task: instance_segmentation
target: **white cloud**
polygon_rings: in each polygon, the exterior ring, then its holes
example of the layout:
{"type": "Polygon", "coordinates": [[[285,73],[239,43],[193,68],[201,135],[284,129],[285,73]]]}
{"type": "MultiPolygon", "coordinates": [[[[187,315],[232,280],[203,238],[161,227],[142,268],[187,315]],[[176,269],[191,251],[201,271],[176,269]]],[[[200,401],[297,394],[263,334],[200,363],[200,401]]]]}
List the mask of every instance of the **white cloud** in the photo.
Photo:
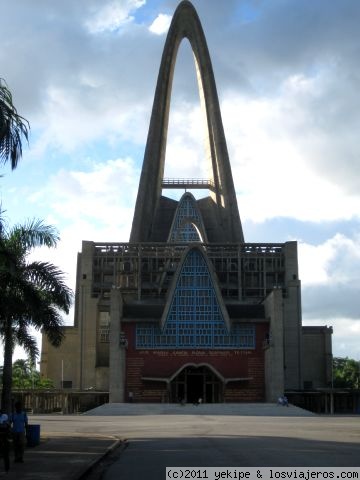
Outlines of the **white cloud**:
{"type": "Polygon", "coordinates": [[[163,14],[159,14],[150,26],[149,29],[152,33],[154,33],[158,35],[161,35],[167,32],[169,28],[171,21],[172,17],[169,15],[163,14]]]}
{"type": "Polygon", "coordinates": [[[204,128],[200,106],[187,103],[182,103],[171,109],[170,113],[166,154],[165,171],[165,177],[177,178],[207,178],[208,174],[205,147],[204,128]]]}
{"type": "MultiPolygon", "coordinates": [[[[307,221],[322,221],[342,219],[348,219],[359,216],[360,208],[360,196],[346,191],[327,174],[319,175],[309,162],[308,157],[313,158],[312,147],[320,142],[315,133],[313,143],[308,139],[306,149],[299,140],[304,130],[305,119],[309,113],[303,111],[301,101],[295,103],[291,88],[287,93],[275,96],[252,99],[232,92],[228,94],[222,103],[222,110],[232,166],[234,182],[238,192],[238,201],[243,219],[249,219],[260,222],[270,218],[281,216],[307,221]]],[[[297,89],[305,91],[309,88],[304,79],[300,80],[289,79],[290,83],[297,83],[297,89]]],[[[322,137],[321,142],[331,142],[331,139],[322,137]]]]}
{"type": "Polygon", "coordinates": [[[299,269],[299,275],[303,285],[307,285],[327,283],[329,280],[328,265],[335,253],[333,246],[328,242],[321,245],[312,245],[299,242],[298,247],[299,269]]]}
{"type": "Polygon", "coordinates": [[[109,31],[111,32],[116,30],[120,27],[134,19],[131,15],[133,11],[139,8],[146,3],[145,0],[115,0],[104,4],[99,7],[94,7],[92,12],[85,24],[86,26],[92,34],[101,33],[109,31]]]}
{"type": "Polygon", "coordinates": [[[333,344],[333,352],[335,356],[347,356],[360,359],[360,350],[359,346],[360,332],[359,290],[360,280],[360,237],[357,233],[352,239],[341,234],[337,234],[320,245],[312,245],[299,242],[299,268],[302,285],[303,325],[321,325],[325,323],[334,327],[333,344]]]}
{"type": "MultiPolygon", "coordinates": [[[[132,215],[138,183],[138,173],[131,158],[108,160],[107,162],[91,164],[91,171],[60,170],[50,178],[49,184],[37,194],[34,200],[39,201],[50,197],[52,216],[58,216],[58,222],[72,223],[75,227],[82,221],[90,221],[105,231],[110,227],[114,231],[128,225],[129,219],[132,215]]],[[[85,231],[81,230],[83,236],[85,231]]]]}
{"type": "Polygon", "coordinates": [[[314,284],[329,284],[333,285],[344,284],[349,284],[349,286],[360,285],[360,236],[356,234],[354,238],[348,238],[341,234],[337,234],[320,245],[312,245],[300,242],[299,247],[300,277],[304,286],[310,286],[314,284]]]}
{"type": "Polygon", "coordinates": [[[140,103],[132,105],[132,108],[120,108],[120,104],[113,98],[109,98],[106,94],[102,95],[103,87],[89,88],[81,90],[56,87],[49,87],[47,94],[47,100],[41,121],[41,128],[39,137],[32,147],[33,152],[44,155],[47,149],[56,149],[62,152],[72,152],[78,148],[82,148],[86,143],[90,143],[105,139],[110,143],[118,142],[124,138],[135,143],[139,143],[143,141],[146,132],[148,113],[140,103]],[[88,98],[88,102],[84,102],[85,94],[88,98]]]}
{"type": "MultiPolygon", "coordinates": [[[[126,242],[129,238],[138,183],[138,173],[135,169],[131,159],[108,160],[103,164],[93,164],[90,171],[69,171],[61,170],[51,178],[49,184],[39,191],[35,198],[29,198],[36,208],[36,202],[42,203],[45,199],[49,199],[51,214],[45,219],[46,223],[60,227],[60,233],[61,239],[56,249],[41,248],[34,251],[30,258],[50,262],[58,266],[65,273],[68,285],[75,291],[77,253],[81,251],[82,240],[86,240],[103,242],[112,241],[126,242]]],[[[67,324],[73,324],[73,310],[66,320],[67,324]]]]}

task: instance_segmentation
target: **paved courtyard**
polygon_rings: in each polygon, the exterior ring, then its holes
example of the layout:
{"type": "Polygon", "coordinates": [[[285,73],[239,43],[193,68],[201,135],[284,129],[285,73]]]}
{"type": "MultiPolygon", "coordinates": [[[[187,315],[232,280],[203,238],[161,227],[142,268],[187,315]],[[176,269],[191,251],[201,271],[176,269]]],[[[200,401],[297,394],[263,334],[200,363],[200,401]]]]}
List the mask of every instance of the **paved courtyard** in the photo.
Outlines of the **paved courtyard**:
{"type": "Polygon", "coordinates": [[[145,415],[139,406],[138,414],[134,414],[134,407],[130,407],[127,414],[107,414],[95,415],[96,410],[89,415],[73,416],[38,416],[34,418],[41,423],[43,433],[50,436],[57,434],[96,436],[102,435],[122,438],[127,441],[127,446],[114,464],[107,469],[103,477],[106,480],[111,480],[116,478],[137,479],[145,478],[149,480],[165,477],[165,466],[219,466],[256,467],[267,466],[290,467],[318,467],[325,466],[349,467],[360,466],[360,416],[318,416],[302,411],[292,413],[284,407],[275,407],[271,415],[252,415],[248,414],[236,415],[203,414],[202,410],[195,406],[187,405],[177,414],[168,413],[145,415]]]}
{"type": "MultiPolygon", "coordinates": [[[[30,415],[30,423],[41,425],[41,445],[25,450],[25,464],[11,464],[10,472],[6,477],[10,480],[37,480],[41,479],[62,480],[133,480],[157,480],[165,477],[166,466],[237,467],[351,467],[360,465],[360,416],[318,416],[292,406],[288,408],[266,404],[202,405],[198,407],[193,405],[143,405],[117,404],[103,406],[84,415],[30,415]],[[96,469],[89,470],[90,465],[96,465],[96,469]],[[103,456],[108,450],[109,456],[103,456]]],[[[4,475],[0,466],[0,477],[4,475]]]]}

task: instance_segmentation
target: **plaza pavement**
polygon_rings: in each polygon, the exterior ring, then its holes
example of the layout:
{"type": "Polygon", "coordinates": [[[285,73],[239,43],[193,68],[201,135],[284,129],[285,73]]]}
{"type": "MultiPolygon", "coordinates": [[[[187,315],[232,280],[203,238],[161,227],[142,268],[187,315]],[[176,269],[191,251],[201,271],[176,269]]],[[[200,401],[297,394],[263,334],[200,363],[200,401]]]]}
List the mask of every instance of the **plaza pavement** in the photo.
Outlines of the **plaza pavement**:
{"type": "Polygon", "coordinates": [[[41,480],[45,479],[58,480],[79,480],[85,478],[87,474],[105,455],[118,446],[121,442],[117,439],[113,437],[88,435],[71,435],[67,434],[61,435],[58,434],[54,435],[46,435],[41,437],[40,445],[26,448],[24,458],[24,463],[13,463],[13,459],[11,456],[10,471],[5,475],[2,458],[0,461],[0,478],[5,478],[8,480],[41,480]]]}
{"type": "Polygon", "coordinates": [[[125,444],[124,440],[128,438],[132,441],[145,435],[168,436],[170,431],[176,438],[178,430],[180,436],[207,436],[208,422],[224,422],[225,417],[234,416],[234,423],[240,419],[240,423],[249,422],[258,424],[261,430],[268,428],[267,435],[278,429],[277,435],[282,436],[281,426],[287,425],[290,430],[304,424],[313,425],[316,436],[327,437],[330,428],[332,432],[338,423],[343,432],[338,429],[337,435],[344,435],[339,441],[345,441],[350,436],[358,446],[360,430],[356,427],[356,440],[353,432],[347,432],[348,425],[360,425],[360,417],[356,416],[352,419],[344,417],[345,421],[332,417],[322,417],[293,406],[285,407],[266,404],[249,404],[185,405],[108,404],[81,415],[30,415],[30,423],[39,423],[41,427],[41,441],[39,446],[26,448],[24,464],[11,463],[10,473],[4,475],[2,461],[0,465],[0,478],[30,480],[52,479],[57,480],[85,480],[90,472],[106,455],[125,444]]]}

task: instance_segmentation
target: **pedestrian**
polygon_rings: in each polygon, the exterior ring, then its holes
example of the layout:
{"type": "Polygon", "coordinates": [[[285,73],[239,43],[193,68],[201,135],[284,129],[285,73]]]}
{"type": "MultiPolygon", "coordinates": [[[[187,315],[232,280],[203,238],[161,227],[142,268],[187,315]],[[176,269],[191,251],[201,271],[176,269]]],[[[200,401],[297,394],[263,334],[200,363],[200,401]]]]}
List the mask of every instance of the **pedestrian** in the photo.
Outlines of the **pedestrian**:
{"type": "Polygon", "coordinates": [[[15,413],[12,414],[11,419],[12,426],[13,444],[15,460],[13,461],[23,463],[24,459],[23,460],[24,455],[25,443],[26,429],[28,425],[28,420],[26,412],[22,408],[21,402],[15,402],[15,413]]]}
{"type": "Polygon", "coordinates": [[[0,409],[0,450],[3,457],[4,463],[4,469],[6,473],[9,471],[10,465],[9,452],[10,448],[9,444],[10,436],[10,426],[9,422],[8,415],[0,409]]]}
{"type": "Polygon", "coordinates": [[[288,399],[285,395],[283,395],[278,398],[278,405],[287,406],[287,407],[289,406],[288,399]]]}

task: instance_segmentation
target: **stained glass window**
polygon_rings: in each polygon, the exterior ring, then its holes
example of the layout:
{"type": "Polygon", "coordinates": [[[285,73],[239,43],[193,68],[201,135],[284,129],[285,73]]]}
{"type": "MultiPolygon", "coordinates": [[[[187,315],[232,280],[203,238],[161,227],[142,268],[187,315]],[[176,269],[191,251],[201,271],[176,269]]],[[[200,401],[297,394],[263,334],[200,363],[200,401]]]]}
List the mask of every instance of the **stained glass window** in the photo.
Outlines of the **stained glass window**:
{"type": "Polygon", "coordinates": [[[138,324],[136,332],[136,348],[177,348],[182,349],[191,348],[236,349],[255,349],[255,329],[253,325],[245,325],[235,324],[229,333],[220,308],[207,264],[201,252],[197,249],[193,249],[188,254],[181,269],[169,311],[163,330],[156,325],[138,324]]]}
{"type": "Polygon", "coordinates": [[[190,193],[185,193],[182,197],[179,204],[170,234],[169,239],[170,242],[199,242],[203,241],[199,231],[197,225],[201,225],[201,218],[194,198],[190,193]]]}

